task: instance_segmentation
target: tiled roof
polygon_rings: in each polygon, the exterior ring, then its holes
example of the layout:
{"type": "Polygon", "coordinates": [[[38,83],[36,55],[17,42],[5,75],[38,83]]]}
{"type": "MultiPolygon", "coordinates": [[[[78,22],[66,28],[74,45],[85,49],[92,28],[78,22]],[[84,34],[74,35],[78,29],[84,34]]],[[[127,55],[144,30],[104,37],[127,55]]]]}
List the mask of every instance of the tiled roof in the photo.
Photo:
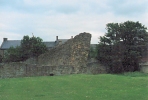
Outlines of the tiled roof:
{"type": "MultiPolygon", "coordinates": [[[[21,44],[21,40],[6,40],[8,41],[4,41],[2,44],[0,49],[5,50],[5,49],[9,49],[10,47],[14,47],[22,45],[21,44]]],[[[42,42],[49,48],[51,48],[55,46],[56,45],[55,42],[42,42]]]]}
{"type": "MultiPolygon", "coordinates": [[[[7,41],[3,41],[3,42],[0,49],[4,50],[7,49],[8,49],[13,46],[14,47],[22,45],[21,44],[21,40],[5,40],[7,41]]],[[[60,42],[63,44],[68,40],[70,39],[58,39],[58,41],[54,41],[48,42],[50,41],[44,42],[43,42],[49,49],[55,47],[57,44],[58,46],[59,41],[60,42]]]]}
{"type": "Polygon", "coordinates": [[[52,47],[56,46],[56,43],[54,42],[43,42],[48,48],[52,48],[52,47]]]}
{"type": "Polygon", "coordinates": [[[8,49],[13,46],[13,47],[20,46],[21,42],[21,40],[6,40],[8,41],[4,41],[1,46],[1,49],[8,49]]]}
{"type": "Polygon", "coordinates": [[[70,40],[68,39],[60,39],[58,40],[62,42],[63,45],[67,40],[70,40]]]}

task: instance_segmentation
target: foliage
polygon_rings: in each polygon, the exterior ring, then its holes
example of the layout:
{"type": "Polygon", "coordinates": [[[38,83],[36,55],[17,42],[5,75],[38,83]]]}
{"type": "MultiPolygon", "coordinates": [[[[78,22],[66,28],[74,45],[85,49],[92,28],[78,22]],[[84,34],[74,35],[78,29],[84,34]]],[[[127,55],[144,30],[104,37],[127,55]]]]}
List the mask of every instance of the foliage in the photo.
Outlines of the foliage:
{"type": "Polygon", "coordinates": [[[5,52],[5,55],[3,61],[6,62],[11,62],[9,61],[14,62],[21,61],[22,60],[21,58],[21,54],[20,50],[21,52],[21,47],[19,46],[15,47],[17,48],[11,47],[6,51],[8,52],[5,52]]]}
{"type": "Polygon", "coordinates": [[[50,97],[50,100],[126,100],[147,100],[148,98],[148,87],[147,80],[148,76],[133,77],[122,75],[117,75],[103,74],[95,75],[75,74],[73,75],[69,75],[50,77],[45,76],[43,77],[36,77],[18,78],[4,79],[0,79],[0,100],[49,100],[50,97]]]}
{"type": "Polygon", "coordinates": [[[120,73],[126,71],[135,71],[139,70],[139,61],[147,42],[148,42],[148,36],[147,29],[145,26],[138,22],[127,21],[123,23],[108,23],[106,29],[107,29],[107,33],[104,36],[100,37],[100,40],[98,50],[98,60],[104,64],[105,64],[110,67],[110,72],[116,73],[120,73]]]}
{"type": "Polygon", "coordinates": [[[0,57],[0,63],[1,63],[3,58],[1,54],[0,57]]]}
{"type": "Polygon", "coordinates": [[[97,50],[98,46],[97,45],[94,47],[90,46],[90,51],[88,57],[89,58],[96,58],[97,57],[98,49],[97,50]]]}
{"type": "Polygon", "coordinates": [[[45,53],[47,51],[47,47],[43,44],[42,39],[38,37],[31,37],[31,38],[28,36],[24,36],[22,41],[21,42],[21,47],[23,51],[22,50],[23,58],[26,59],[27,59],[31,57],[36,57],[43,53],[45,53]]]}
{"type": "Polygon", "coordinates": [[[23,61],[31,57],[37,57],[41,54],[46,52],[47,51],[47,47],[43,44],[42,39],[38,37],[31,37],[31,38],[28,36],[24,36],[22,40],[21,41],[21,45],[16,47],[17,48],[11,47],[9,48],[5,54],[5,56],[4,61],[7,62],[14,62],[23,61]]]}

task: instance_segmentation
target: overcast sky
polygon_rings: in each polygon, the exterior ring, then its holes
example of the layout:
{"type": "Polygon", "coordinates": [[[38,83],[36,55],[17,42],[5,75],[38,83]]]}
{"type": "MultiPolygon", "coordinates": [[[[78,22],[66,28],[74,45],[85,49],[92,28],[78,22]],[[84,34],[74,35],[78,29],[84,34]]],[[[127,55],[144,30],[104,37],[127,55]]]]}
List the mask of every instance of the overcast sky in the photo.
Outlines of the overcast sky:
{"type": "Polygon", "coordinates": [[[96,44],[98,43],[98,39],[100,35],[101,36],[105,34],[106,30],[105,30],[107,22],[108,23],[112,23],[110,22],[119,23],[124,22],[128,20],[133,21],[138,21],[147,27],[148,27],[148,0],[0,0],[0,45],[2,42],[4,37],[9,39],[10,40],[21,40],[25,34],[26,35],[32,36],[32,32],[36,37],[40,37],[45,41],[54,41],[58,35],[60,39],[67,39],[72,37],[70,36],[74,36],[82,32],[87,32],[92,34],[92,38],[91,43],[96,44]]]}

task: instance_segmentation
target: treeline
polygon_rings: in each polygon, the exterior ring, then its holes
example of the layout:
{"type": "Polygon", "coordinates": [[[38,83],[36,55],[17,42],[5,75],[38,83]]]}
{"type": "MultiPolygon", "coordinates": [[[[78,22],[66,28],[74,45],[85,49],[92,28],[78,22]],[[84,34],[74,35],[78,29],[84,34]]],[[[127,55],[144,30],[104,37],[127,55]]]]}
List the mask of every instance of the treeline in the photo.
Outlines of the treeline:
{"type": "Polygon", "coordinates": [[[15,62],[24,61],[28,59],[29,58],[33,57],[37,57],[41,54],[46,52],[48,50],[46,46],[42,41],[42,39],[38,37],[34,37],[24,36],[22,40],[21,41],[21,45],[16,47],[10,47],[5,53],[3,60],[3,62],[15,62]]]}

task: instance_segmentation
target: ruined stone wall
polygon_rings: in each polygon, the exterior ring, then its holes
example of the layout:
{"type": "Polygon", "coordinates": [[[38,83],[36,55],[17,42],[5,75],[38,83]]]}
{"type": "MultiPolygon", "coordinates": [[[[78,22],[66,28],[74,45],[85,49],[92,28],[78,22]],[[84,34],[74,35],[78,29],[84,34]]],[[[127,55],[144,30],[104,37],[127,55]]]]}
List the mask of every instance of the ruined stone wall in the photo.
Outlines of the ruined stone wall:
{"type": "Polygon", "coordinates": [[[141,65],[141,71],[145,73],[148,73],[148,45],[148,43],[146,47],[147,47],[145,50],[144,48],[145,51],[142,56],[143,56],[141,60],[140,67],[141,65]]]}
{"type": "MultiPolygon", "coordinates": [[[[0,78],[8,78],[25,77],[41,76],[45,76],[60,75],[65,75],[74,74],[75,72],[75,71],[74,67],[70,65],[66,65],[52,66],[39,66],[35,64],[28,64],[21,62],[12,62],[10,63],[1,64],[0,67],[0,78]]],[[[105,67],[101,65],[96,62],[90,62],[92,63],[88,63],[87,66],[80,69],[78,69],[82,72],[81,73],[89,74],[93,74],[106,73],[106,71],[105,67]]]]}
{"type": "Polygon", "coordinates": [[[52,49],[48,52],[44,54],[43,54],[36,59],[32,58],[24,62],[14,62],[2,64],[0,64],[0,78],[4,78],[21,77],[43,76],[60,75],[69,74],[80,73],[93,74],[106,73],[106,71],[105,67],[99,64],[99,63],[95,61],[88,62],[88,57],[90,46],[91,34],[87,33],[80,33],[80,34],[76,36],[72,39],[70,39],[64,44],[62,44],[52,49]]]}
{"type": "Polygon", "coordinates": [[[6,78],[21,77],[25,77],[40,76],[45,76],[58,75],[71,74],[75,71],[72,70],[74,70],[73,66],[39,66],[35,64],[29,64],[18,62],[11,62],[13,63],[8,63],[0,65],[0,78],[6,78]]]}
{"type": "Polygon", "coordinates": [[[41,66],[54,66],[65,65],[69,65],[74,66],[75,72],[78,73],[81,68],[81,67],[85,67],[87,62],[88,55],[90,48],[91,34],[87,33],[80,33],[80,34],[76,36],[72,39],[70,39],[66,42],[65,43],[58,46],[52,49],[48,52],[38,57],[38,64],[41,66]]]}

